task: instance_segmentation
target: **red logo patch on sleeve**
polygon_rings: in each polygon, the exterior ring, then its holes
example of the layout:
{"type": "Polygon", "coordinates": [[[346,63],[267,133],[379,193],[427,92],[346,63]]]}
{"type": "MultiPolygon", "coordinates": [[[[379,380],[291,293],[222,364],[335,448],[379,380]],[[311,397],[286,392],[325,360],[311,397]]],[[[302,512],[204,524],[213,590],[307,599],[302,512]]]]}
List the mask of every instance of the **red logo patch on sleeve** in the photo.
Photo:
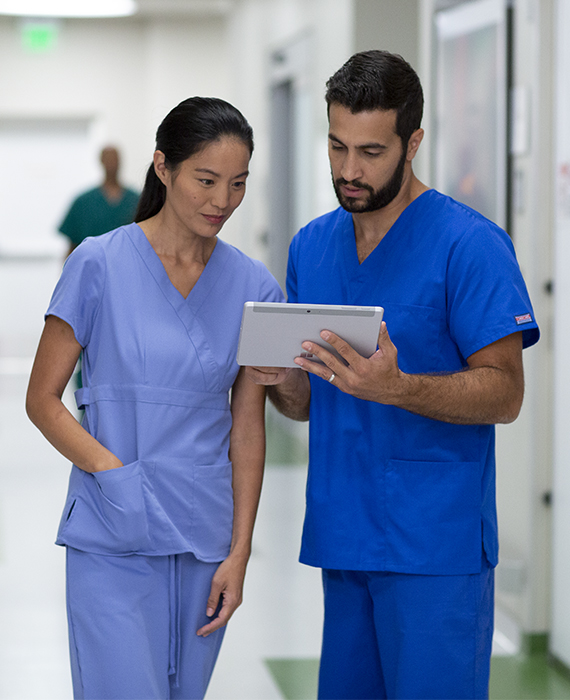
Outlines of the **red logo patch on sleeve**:
{"type": "Polygon", "coordinates": [[[533,321],[532,317],[530,313],[526,313],[528,314],[519,315],[514,317],[517,325],[521,325],[523,324],[530,323],[533,321]]]}

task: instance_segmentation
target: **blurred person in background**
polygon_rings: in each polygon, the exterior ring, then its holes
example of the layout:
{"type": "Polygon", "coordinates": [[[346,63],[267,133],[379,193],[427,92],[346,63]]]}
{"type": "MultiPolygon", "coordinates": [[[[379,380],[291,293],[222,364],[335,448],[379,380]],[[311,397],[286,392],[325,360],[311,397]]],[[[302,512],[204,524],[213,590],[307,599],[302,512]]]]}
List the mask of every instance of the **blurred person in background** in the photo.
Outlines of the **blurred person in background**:
{"type": "Polygon", "coordinates": [[[89,190],[77,197],[74,201],[60,226],[59,231],[70,240],[69,254],[87,237],[100,235],[132,222],[134,218],[139,198],[136,192],[122,185],[119,180],[120,156],[118,148],[112,145],[108,145],[100,152],[100,159],[104,172],[104,182],[99,186],[89,190]]]}
{"type": "Polygon", "coordinates": [[[49,307],[28,389],[27,408],[30,418],[61,453],[73,462],[68,494],[56,542],[67,547],[67,604],[74,697],[102,700],[203,698],[218,654],[227,621],[240,603],[260,491],[265,453],[264,411],[265,389],[248,381],[235,361],[243,303],[250,300],[281,301],[284,297],[277,283],[264,266],[216,237],[243,198],[253,146],[253,131],[241,113],[222,99],[191,97],[169,112],[157,131],[156,148],[133,223],[83,242],[68,258],[49,307]],[[60,400],[81,350],[83,354],[83,388],[76,393],[78,406],[86,410],[81,426],[60,400]]]}

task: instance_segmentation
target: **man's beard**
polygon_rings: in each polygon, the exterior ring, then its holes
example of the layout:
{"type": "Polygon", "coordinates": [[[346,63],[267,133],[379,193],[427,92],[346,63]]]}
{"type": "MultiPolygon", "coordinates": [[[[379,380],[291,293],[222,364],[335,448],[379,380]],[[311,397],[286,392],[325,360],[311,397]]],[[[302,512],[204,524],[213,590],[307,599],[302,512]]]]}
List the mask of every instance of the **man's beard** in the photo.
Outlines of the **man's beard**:
{"type": "Polygon", "coordinates": [[[333,186],[338,200],[341,206],[347,211],[354,213],[362,213],[375,211],[385,207],[393,201],[400,191],[402,184],[406,159],[406,151],[404,150],[401,158],[390,180],[386,185],[375,191],[370,185],[354,180],[349,182],[340,177],[335,181],[333,175],[333,186]],[[366,190],[370,193],[368,197],[364,202],[358,201],[352,198],[345,197],[340,190],[341,185],[349,185],[353,187],[366,190]]]}

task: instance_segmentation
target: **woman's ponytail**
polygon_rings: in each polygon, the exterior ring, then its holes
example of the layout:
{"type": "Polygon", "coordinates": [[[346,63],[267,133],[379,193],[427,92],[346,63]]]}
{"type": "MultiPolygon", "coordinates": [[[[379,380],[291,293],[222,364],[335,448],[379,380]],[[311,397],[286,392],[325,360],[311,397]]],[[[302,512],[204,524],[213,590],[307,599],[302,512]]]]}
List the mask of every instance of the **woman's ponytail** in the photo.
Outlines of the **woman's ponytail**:
{"type": "Polygon", "coordinates": [[[161,209],[164,204],[166,197],[166,188],[156,174],[154,167],[154,163],[151,163],[146,175],[144,186],[139,200],[134,220],[137,223],[145,220],[157,214],[161,209]]]}

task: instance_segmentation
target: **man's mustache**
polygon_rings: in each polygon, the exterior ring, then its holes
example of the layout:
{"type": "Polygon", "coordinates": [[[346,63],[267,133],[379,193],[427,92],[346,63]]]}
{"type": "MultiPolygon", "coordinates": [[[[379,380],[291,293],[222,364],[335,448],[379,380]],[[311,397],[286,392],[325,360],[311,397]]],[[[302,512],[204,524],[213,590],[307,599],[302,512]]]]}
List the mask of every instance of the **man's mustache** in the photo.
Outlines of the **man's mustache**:
{"type": "Polygon", "coordinates": [[[374,193],[374,189],[370,186],[357,180],[347,181],[343,178],[338,178],[335,182],[338,187],[347,185],[359,189],[364,189],[370,192],[370,193],[374,193]]]}

